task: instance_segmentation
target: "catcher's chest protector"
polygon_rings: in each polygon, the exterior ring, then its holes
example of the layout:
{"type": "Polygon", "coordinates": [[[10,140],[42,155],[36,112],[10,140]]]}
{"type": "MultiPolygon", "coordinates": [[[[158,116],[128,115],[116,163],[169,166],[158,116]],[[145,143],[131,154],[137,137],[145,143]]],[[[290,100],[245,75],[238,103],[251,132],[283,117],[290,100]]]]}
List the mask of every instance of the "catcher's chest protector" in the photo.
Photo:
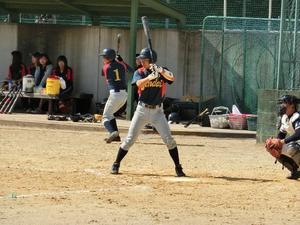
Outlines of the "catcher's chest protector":
{"type": "Polygon", "coordinates": [[[298,121],[300,116],[298,112],[296,112],[291,116],[293,117],[289,118],[288,117],[286,114],[282,116],[281,123],[280,131],[285,132],[289,134],[290,135],[294,134],[295,132],[295,127],[294,129],[293,124],[297,119],[298,121]]]}

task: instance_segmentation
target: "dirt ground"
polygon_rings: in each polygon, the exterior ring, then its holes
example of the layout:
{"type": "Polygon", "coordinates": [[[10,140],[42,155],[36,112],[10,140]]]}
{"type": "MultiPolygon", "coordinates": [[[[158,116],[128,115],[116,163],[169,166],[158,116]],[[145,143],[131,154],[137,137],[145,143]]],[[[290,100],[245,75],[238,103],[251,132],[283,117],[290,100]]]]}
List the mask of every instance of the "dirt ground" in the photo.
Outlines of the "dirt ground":
{"type": "Polygon", "coordinates": [[[0,225],[42,225],[53,224],[57,225],[76,224],[170,224],[174,225],[199,224],[300,224],[300,181],[292,181],[285,178],[288,170],[281,170],[280,164],[274,165],[274,159],[266,153],[262,145],[256,145],[254,139],[235,139],[209,138],[190,136],[174,136],[179,146],[182,164],[189,178],[176,178],[173,165],[166,149],[158,135],[153,134],[141,135],[137,143],[131,148],[120,169],[121,175],[110,175],[109,172],[119,144],[104,144],[105,133],[89,132],[81,132],[0,126],[0,225]]]}

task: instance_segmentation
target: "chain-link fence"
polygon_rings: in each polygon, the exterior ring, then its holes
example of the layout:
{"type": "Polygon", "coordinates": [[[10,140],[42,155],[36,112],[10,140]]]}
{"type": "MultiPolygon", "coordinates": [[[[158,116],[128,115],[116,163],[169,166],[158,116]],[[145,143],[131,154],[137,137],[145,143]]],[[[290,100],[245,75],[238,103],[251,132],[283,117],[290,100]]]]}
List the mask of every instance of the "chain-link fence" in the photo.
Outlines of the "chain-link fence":
{"type": "Polygon", "coordinates": [[[281,14],[282,14],[280,30],[279,53],[278,77],[277,82],[277,88],[280,89],[288,89],[288,90],[300,88],[300,46],[298,42],[299,40],[300,22],[299,24],[300,6],[300,0],[283,0],[281,14]]]}
{"type": "Polygon", "coordinates": [[[203,99],[208,99],[214,97],[216,100],[215,104],[224,105],[230,107],[235,103],[243,112],[252,113],[257,113],[257,89],[271,89],[276,88],[276,81],[278,62],[278,50],[279,40],[280,20],[276,19],[247,18],[229,17],[206,17],[203,24],[203,28],[201,48],[201,73],[200,94],[203,99]]]}

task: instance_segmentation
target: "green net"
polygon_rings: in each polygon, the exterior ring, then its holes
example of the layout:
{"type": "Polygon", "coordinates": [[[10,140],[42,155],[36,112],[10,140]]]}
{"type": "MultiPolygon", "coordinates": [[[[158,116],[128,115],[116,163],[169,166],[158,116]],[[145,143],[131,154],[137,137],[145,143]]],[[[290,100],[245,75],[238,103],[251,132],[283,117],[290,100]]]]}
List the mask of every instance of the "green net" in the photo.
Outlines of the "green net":
{"type": "MultiPolygon", "coordinates": [[[[161,0],[160,1],[176,9],[185,14],[187,18],[187,23],[182,27],[186,29],[198,29],[202,28],[203,21],[206,16],[223,16],[223,0],[161,0]]],[[[50,18],[46,23],[51,23],[71,25],[99,25],[114,27],[130,27],[130,19],[129,15],[120,17],[98,16],[91,18],[90,16],[72,15],[52,15],[49,17],[55,17],[55,19],[50,18]]],[[[227,0],[227,16],[238,17],[245,16],[249,17],[264,18],[268,17],[269,4],[269,0],[245,0],[245,11],[243,11],[243,0],[227,0]]],[[[151,26],[154,28],[173,28],[177,27],[176,21],[174,19],[166,18],[151,18],[151,26]]],[[[21,14],[20,23],[36,23],[42,15],[21,14]]],[[[280,14],[280,10],[281,0],[272,0],[272,18],[278,18],[280,14]]]]}
{"type": "Polygon", "coordinates": [[[276,87],[276,76],[278,57],[278,52],[280,20],[276,19],[247,18],[231,17],[206,17],[203,24],[201,59],[201,81],[200,94],[204,99],[215,98],[215,104],[223,105],[230,108],[234,103],[244,112],[257,114],[257,89],[272,89],[276,87]]]}
{"type": "Polygon", "coordinates": [[[300,0],[286,0],[283,1],[284,7],[282,18],[282,29],[281,29],[279,53],[280,60],[279,76],[277,80],[277,88],[282,89],[299,89],[300,85],[300,45],[298,44],[299,38],[299,34],[300,26],[299,22],[300,8],[300,0]]]}

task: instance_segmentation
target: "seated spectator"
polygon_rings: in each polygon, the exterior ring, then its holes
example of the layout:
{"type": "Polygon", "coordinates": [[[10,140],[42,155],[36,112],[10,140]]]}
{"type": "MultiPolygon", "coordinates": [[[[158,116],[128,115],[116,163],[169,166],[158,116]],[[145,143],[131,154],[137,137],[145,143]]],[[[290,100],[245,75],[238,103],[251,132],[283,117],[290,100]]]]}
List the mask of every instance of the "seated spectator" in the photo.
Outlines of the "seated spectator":
{"type": "MultiPolygon", "coordinates": [[[[59,96],[59,100],[58,105],[60,112],[64,113],[68,113],[70,110],[70,105],[71,105],[70,101],[70,97],[73,90],[73,70],[68,65],[67,59],[66,57],[62,55],[57,58],[57,62],[56,67],[53,71],[52,75],[53,74],[59,77],[61,85],[61,88],[59,96]]],[[[33,113],[40,113],[42,112],[42,108],[44,104],[47,100],[45,99],[41,99],[39,106],[33,113]]],[[[48,101],[48,114],[53,107],[53,102],[55,101],[48,101]]]]}
{"type": "Polygon", "coordinates": [[[11,51],[12,57],[12,63],[9,68],[8,78],[7,76],[8,81],[21,82],[24,75],[25,77],[26,73],[26,66],[23,64],[22,59],[22,53],[19,51],[13,51],[12,53],[11,51]]]}
{"type": "Polygon", "coordinates": [[[68,66],[67,58],[63,55],[62,55],[57,58],[57,62],[56,67],[53,73],[65,81],[65,89],[61,88],[59,96],[59,106],[58,104],[59,110],[63,113],[68,113],[70,110],[70,97],[72,93],[73,89],[73,72],[72,68],[68,66]]]}
{"type": "MultiPolygon", "coordinates": [[[[40,88],[45,88],[47,79],[52,73],[53,67],[51,62],[47,54],[44,53],[40,54],[39,63],[39,64],[36,68],[34,76],[35,82],[35,87],[40,88]]],[[[42,110],[44,103],[48,100],[42,99],[40,99],[39,105],[35,110],[31,111],[32,113],[37,114],[44,112],[42,110]]],[[[49,109],[50,105],[48,108],[48,112],[49,110],[49,109]]]]}
{"type": "Polygon", "coordinates": [[[28,65],[27,69],[27,73],[32,75],[35,76],[35,74],[36,70],[39,65],[40,53],[38,52],[36,52],[32,54],[31,57],[31,63],[32,64],[28,65]]]}
{"type": "Polygon", "coordinates": [[[49,58],[47,54],[41,54],[39,60],[39,66],[37,67],[36,68],[34,76],[35,78],[35,86],[41,88],[45,88],[46,86],[46,82],[47,78],[51,75],[53,68],[53,67],[49,58]]]}
{"type": "MultiPolygon", "coordinates": [[[[31,64],[27,66],[27,74],[29,74],[33,76],[34,78],[37,67],[39,67],[40,63],[39,65],[40,53],[38,52],[34,52],[36,53],[31,54],[31,64]]],[[[34,108],[38,106],[39,102],[37,100],[39,99],[29,98],[27,99],[22,99],[23,104],[25,109],[27,113],[31,113],[34,108]]]]}

